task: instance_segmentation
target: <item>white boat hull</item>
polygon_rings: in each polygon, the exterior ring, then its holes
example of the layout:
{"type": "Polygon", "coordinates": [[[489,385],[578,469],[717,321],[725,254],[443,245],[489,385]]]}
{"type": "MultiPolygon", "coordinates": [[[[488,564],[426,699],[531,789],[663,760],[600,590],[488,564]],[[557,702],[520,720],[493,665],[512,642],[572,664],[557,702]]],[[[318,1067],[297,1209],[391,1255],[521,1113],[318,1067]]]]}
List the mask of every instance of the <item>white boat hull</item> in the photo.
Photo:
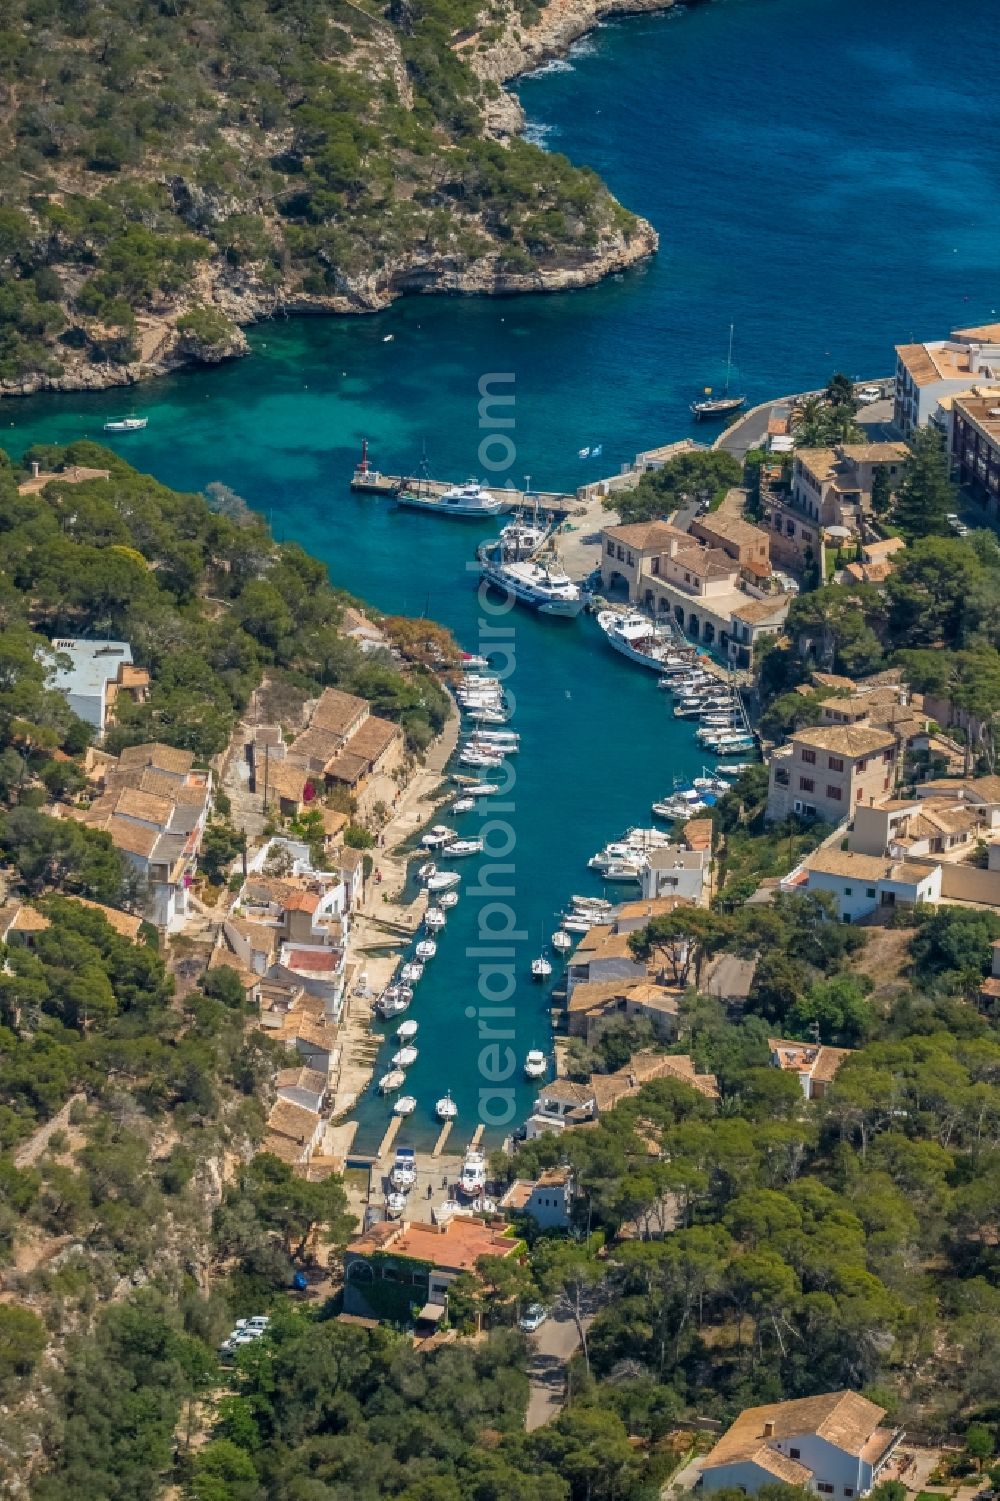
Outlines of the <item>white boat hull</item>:
{"type": "Polygon", "coordinates": [[[502,574],[486,565],[481,569],[481,577],[499,591],[511,595],[518,601],[544,615],[554,618],[576,618],[581,612],[584,602],[582,594],[578,591],[575,597],[562,598],[544,597],[528,585],[506,573],[502,574]]]}
{"type": "Polygon", "coordinates": [[[408,495],[400,493],[396,498],[397,505],[455,518],[470,519],[495,516],[505,509],[507,503],[502,498],[494,497],[488,502],[467,503],[463,502],[443,503],[439,497],[431,496],[408,495]]]}

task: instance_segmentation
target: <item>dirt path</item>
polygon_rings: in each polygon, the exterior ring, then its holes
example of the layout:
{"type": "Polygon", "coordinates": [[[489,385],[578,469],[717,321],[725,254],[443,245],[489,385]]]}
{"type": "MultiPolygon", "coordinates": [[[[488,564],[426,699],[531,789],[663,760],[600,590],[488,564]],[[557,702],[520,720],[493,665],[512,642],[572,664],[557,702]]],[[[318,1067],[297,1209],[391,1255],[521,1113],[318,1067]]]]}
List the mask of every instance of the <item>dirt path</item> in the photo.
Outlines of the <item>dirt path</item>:
{"type": "Polygon", "coordinates": [[[53,1118],[40,1127],[24,1142],[14,1152],[14,1163],[17,1168],[22,1169],[35,1165],[47,1149],[52,1136],[60,1131],[68,1131],[70,1127],[70,1113],[74,1105],[85,1100],[85,1096],[81,1091],[72,1096],[53,1118]]]}

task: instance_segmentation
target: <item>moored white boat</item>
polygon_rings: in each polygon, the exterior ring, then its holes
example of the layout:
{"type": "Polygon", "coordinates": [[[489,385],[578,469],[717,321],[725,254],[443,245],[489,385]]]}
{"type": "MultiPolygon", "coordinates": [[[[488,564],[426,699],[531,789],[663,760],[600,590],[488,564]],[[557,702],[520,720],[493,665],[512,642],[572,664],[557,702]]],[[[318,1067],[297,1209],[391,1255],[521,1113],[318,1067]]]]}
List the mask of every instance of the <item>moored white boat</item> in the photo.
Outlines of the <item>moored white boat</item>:
{"type": "Polygon", "coordinates": [[[482,487],[478,481],[471,479],[464,484],[450,487],[437,496],[417,488],[402,488],[396,498],[398,505],[455,517],[471,518],[496,515],[505,508],[506,502],[503,497],[498,497],[482,487]]]}
{"type": "Polygon", "coordinates": [[[450,811],[454,814],[460,814],[475,810],[475,799],[471,797],[463,797],[456,800],[451,806],[450,811]]]}
{"type": "Polygon", "coordinates": [[[449,871],[439,871],[430,876],[425,884],[429,893],[436,893],[448,890],[458,885],[461,878],[457,872],[449,871]]]}
{"type": "Polygon", "coordinates": [[[557,930],[551,936],[551,943],[553,948],[557,953],[564,954],[570,951],[573,947],[573,942],[570,936],[561,930],[557,930]]]}
{"type": "Polygon", "coordinates": [[[440,909],[449,910],[455,907],[458,903],[459,899],[459,895],[457,891],[453,889],[443,892],[438,896],[437,901],[440,909]]]}
{"type": "Polygon", "coordinates": [[[418,1056],[418,1050],[409,1044],[396,1051],[391,1060],[395,1069],[402,1070],[412,1066],[418,1056]]]}
{"type": "Polygon", "coordinates": [[[401,1087],[405,1082],[405,1073],[398,1067],[391,1070],[381,1077],[378,1082],[379,1091],[384,1094],[393,1092],[401,1087]]]}
{"type": "Polygon", "coordinates": [[[111,433],[126,433],[145,429],[148,424],[148,418],[144,417],[125,417],[127,418],[107,420],[103,425],[103,431],[111,433]]]}
{"type": "Polygon", "coordinates": [[[421,843],[425,848],[433,849],[442,847],[457,837],[455,831],[447,826],[438,824],[421,837],[421,843]]]}
{"type": "Polygon", "coordinates": [[[584,598],[580,589],[558,565],[532,559],[516,562],[505,562],[495,557],[482,561],[481,578],[495,587],[543,614],[558,618],[575,618],[583,608],[584,598]]]}
{"type": "Polygon", "coordinates": [[[402,1023],[397,1030],[396,1035],[397,1039],[402,1043],[409,1043],[417,1033],[419,1024],[416,1020],[409,1020],[402,1023]]]}
{"type": "Polygon", "coordinates": [[[386,1207],[387,1215],[391,1219],[400,1217],[405,1212],[407,1205],[406,1195],[396,1190],[391,1190],[386,1197],[386,1207]]]}
{"type": "Polygon", "coordinates": [[[531,971],[533,979],[540,981],[547,979],[551,976],[553,968],[551,962],[544,956],[540,956],[532,960],[531,965],[531,971]]]}
{"type": "Polygon", "coordinates": [[[477,1149],[470,1148],[465,1155],[458,1185],[459,1192],[467,1197],[475,1197],[484,1191],[486,1180],[486,1159],[484,1153],[477,1149]]]}
{"type": "Polygon", "coordinates": [[[446,923],[446,913],[438,907],[428,907],[424,914],[423,922],[428,931],[434,932],[443,929],[446,923]]]}
{"type": "Polygon", "coordinates": [[[453,1120],[457,1117],[458,1109],[452,1098],[450,1090],[437,1101],[435,1107],[435,1113],[438,1118],[443,1121],[453,1120]]]}
{"type": "Polygon", "coordinates": [[[475,837],[464,839],[457,839],[442,850],[442,854],[448,858],[455,858],[466,857],[481,853],[484,847],[483,838],[475,837]]]}
{"type": "Polygon", "coordinates": [[[398,1098],[393,1107],[393,1114],[400,1116],[407,1116],[413,1113],[417,1106],[417,1101],[415,1097],[411,1095],[403,1095],[398,1098]]]}
{"type": "Polygon", "coordinates": [[[423,939],[418,942],[415,947],[415,954],[418,960],[425,962],[435,957],[437,950],[437,945],[435,940],[431,939],[423,939]]]}
{"type": "Polygon", "coordinates": [[[524,1064],[524,1074],[529,1079],[537,1079],[543,1077],[547,1071],[548,1065],[545,1055],[541,1050],[531,1049],[526,1056],[524,1064]]]}
{"type": "Polygon", "coordinates": [[[640,665],[662,673],[666,660],[675,652],[675,638],[672,628],[656,625],[640,613],[635,611],[625,614],[612,610],[604,610],[597,613],[597,623],[609,645],[621,654],[640,665]]]}
{"type": "Polygon", "coordinates": [[[397,984],[387,987],[381,994],[375,1004],[375,1011],[384,1019],[389,1019],[406,1011],[412,1000],[413,991],[408,987],[397,984]]]}
{"type": "Polygon", "coordinates": [[[411,986],[419,982],[424,972],[424,964],[419,961],[410,961],[403,964],[399,973],[400,980],[406,984],[411,986]]]}

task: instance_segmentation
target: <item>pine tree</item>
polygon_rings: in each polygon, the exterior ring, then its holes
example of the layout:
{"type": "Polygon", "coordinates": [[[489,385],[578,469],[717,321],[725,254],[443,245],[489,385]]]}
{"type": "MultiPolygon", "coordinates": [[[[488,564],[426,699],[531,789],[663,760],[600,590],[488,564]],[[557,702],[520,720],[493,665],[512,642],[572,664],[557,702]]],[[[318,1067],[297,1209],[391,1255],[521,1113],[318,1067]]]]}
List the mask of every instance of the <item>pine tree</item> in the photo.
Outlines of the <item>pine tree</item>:
{"type": "Polygon", "coordinates": [[[942,435],[932,425],[917,431],[912,442],[910,456],[905,463],[902,482],[898,490],[892,519],[908,543],[924,536],[947,534],[948,528],[946,517],[955,507],[956,492],[949,475],[949,462],[942,435]]]}

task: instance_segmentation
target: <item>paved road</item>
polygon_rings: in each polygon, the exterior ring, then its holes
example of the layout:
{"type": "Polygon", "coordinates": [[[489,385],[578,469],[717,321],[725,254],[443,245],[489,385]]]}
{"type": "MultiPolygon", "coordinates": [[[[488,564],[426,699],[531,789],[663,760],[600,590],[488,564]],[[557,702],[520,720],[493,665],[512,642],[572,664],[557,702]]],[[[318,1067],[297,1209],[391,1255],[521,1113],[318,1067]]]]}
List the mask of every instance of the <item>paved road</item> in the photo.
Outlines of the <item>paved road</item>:
{"type": "MultiPolygon", "coordinates": [[[[719,445],[723,449],[741,459],[749,449],[760,446],[766,436],[768,422],[772,405],[790,404],[791,398],[780,398],[760,411],[751,412],[734,424],[725,434],[719,445]]],[[[884,400],[859,409],[857,421],[866,431],[871,441],[893,440],[899,436],[892,425],[893,405],[892,400],[884,400]]]]}
{"type": "MultiPolygon", "coordinates": [[[[554,1419],[566,1403],[566,1366],[581,1346],[576,1325],[565,1301],[560,1301],[553,1309],[548,1319],[530,1339],[532,1348],[528,1364],[530,1391],[525,1427],[531,1431],[554,1419]]],[[[584,1325],[588,1330],[596,1311],[595,1299],[584,1316],[584,1325]]]]}

